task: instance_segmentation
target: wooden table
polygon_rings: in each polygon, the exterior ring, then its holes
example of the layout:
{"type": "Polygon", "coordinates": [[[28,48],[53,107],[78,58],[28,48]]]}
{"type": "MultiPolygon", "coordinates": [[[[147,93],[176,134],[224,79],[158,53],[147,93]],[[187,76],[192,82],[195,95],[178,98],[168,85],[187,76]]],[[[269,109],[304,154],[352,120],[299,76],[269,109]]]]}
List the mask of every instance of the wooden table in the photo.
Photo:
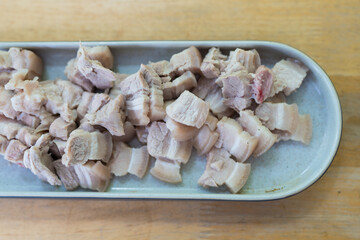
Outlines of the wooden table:
{"type": "Polygon", "coordinates": [[[318,62],[330,76],[339,94],[343,109],[344,126],[341,145],[332,166],[318,182],[304,192],[284,200],[268,202],[175,201],[139,200],[8,199],[0,199],[0,239],[196,239],[200,238],[221,239],[360,239],[360,14],[360,1],[312,0],[298,1],[268,0],[236,1],[197,1],[193,0],[171,1],[162,0],[74,1],[69,0],[55,1],[3,1],[1,2],[0,27],[0,41],[102,40],[262,40],[277,41],[289,44],[305,52],[318,62]]]}

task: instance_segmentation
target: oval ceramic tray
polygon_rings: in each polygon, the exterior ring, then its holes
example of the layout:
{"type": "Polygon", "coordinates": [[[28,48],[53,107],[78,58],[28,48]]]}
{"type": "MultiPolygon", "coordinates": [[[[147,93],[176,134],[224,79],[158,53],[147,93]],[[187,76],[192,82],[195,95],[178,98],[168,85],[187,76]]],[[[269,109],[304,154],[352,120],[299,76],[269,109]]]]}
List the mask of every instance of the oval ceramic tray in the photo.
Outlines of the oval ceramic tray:
{"type": "MultiPolygon", "coordinates": [[[[251,158],[247,161],[252,163],[252,172],[247,183],[239,194],[231,194],[224,188],[206,190],[197,185],[197,181],[205,169],[206,158],[197,157],[194,151],[189,163],[181,168],[183,183],[175,185],[164,183],[154,178],[148,172],[142,180],[133,176],[115,177],[106,192],[96,192],[79,189],[75,191],[67,191],[62,187],[54,187],[41,181],[28,170],[9,163],[0,156],[0,196],[7,197],[67,197],[106,198],[145,198],[181,199],[246,200],[273,200],[290,196],[302,191],[318,180],[325,172],[330,165],[336,153],[341,136],[342,122],[340,103],[336,92],[330,80],[323,70],[311,59],[303,53],[289,46],[279,43],[256,41],[157,41],[147,42],[83,42],[84,45],[107,45],[111,48],[115,61],[115,71],[122,73],[133,73],[137,71],[140,64],[150,61],[169,60],[172,54],[176,53],[192,45],[197,46],[204,55],[209,47],[216,46],[221,48],[224,53],[236,48],[257,49],[261,57],[262,63],[270,67],[283,58],[291,57],[299,60],[305,64],[310,70],[300,89],[287,98],[287,103],[298,103],[300,114],[311,114],[313,126],[313,136],[309,147],[300,143],[291,141],[277,143],[265,154],[258,158],[251,158]]],[[[42,58],[45,66],[44,79],[65,78],[63,71],[68,60],[75,57],[79,42],[7,42],[0,44],[0,49],[6,49],[10,47],[21,47],[33,50],[42,58]]],[[[154,164],[152,160],[150,167],[154,164]]]]}

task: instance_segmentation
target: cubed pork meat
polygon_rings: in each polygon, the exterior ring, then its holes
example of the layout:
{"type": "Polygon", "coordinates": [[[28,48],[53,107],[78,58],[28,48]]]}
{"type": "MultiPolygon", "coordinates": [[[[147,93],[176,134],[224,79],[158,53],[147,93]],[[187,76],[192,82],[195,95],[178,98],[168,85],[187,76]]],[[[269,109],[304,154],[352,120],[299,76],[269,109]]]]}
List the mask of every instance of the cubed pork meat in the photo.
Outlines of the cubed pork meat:
{"type": "Polygon", "coordinates": [[[219,137],[218,141],[215,146],[218,148],[222,148],[226,149],[229,153],[235,157],[238,162],[243,162],[247,160],[251,155],[255,149],[258,143],[258,139],[255,137],[250,135],[248,132],[244,131],[240,124],[233,119],[224,117],[217,123],[217,132],[219,133],[219,137]]]}
{"type": "Polygon", "coordinates": [[[124,135],[120,136],[114,136],[113,134],[113,140],[125,142],[128,142],[134,139],[136,133],[135,128],[129,121],[125,121],[127,122],[124,122],[124,127],[123,125],[124,131],[124,135]]]}
{"type": "Polygon", "coordinates": [[[71,133],[66,145],[65,152],[62,158],[62,162],[65,166],[69,166],[79,164],[83,164],[90,160],[100,160],[106,163],[109,160],[112,153],[112,139],[109,133],[104,134],[97,131],[93,132],[88,132],[81,129],[76,129],[71,133]]]}
{"type": "Polygon", "coordinates": [[[208,52],[206,56],[205,56],[201,65],[201,71],[204,77],[209,78],[215,78],[219,77],[220,73],[225,70],[227,56],[222,54],[219,48],[212,47],[208,52]]]}
{"type": "Polygon", "coordinates": [[[123,111],[125,107],[125,100],[123,95],[118,95],[116,98],[112,99],[95,112],[91,113],[87,113],[82,120],[81,123],[88,123],[91,125],[98,125],[108,130],[112,135],[116,136],[120,136],[125,135],[123,123],[124,125],[125,116],[123,111]]]}
{"type": "Polygon", "coordinates": [[[254,73],[256,70],[261,64],[261,62],[260,57],[258,53],[255,49],[249,50],[245,50],[238,48],[235,50],[230,52],[228,60],[228,63],[224,71],[229,74],[230,73],[238,71],[243,69],[242,66],[250,73],[254,73]]]}
{"type": "Polygon", "coordinates": [[[299,115],[298,117],[297,126],[295,132],[291,133],[287,131],[275,130],[274,133],[278,135],[279,140],[281,140],[285,141],[290,140],[299,141],[307,145],[310,143],[312,135],[312,124],[311,120],[310,115],[299,115]]]}
{"type": "Polygon", "coordinates": [[[247,164],[236,162],[231,158],[229,153],[224,149],[217,149],[215,148],[209,152],[207,156],[207,162],[205,171],[198,181],[198,184],[206,188],[211,187],[218,187],[224,184],[229,188],[232,193],[238,193],[245,184],[250,174],[251,166],[247,162],[247,164]]]}
{"type": "MultiPolygon", "coordinates": [[[[149,66],[153,68],[158,75],[163,79],[170,79],[167,81],[171,81],[171,80],[174,76],[173,68],[169,61],[163,60],[162,61],[154,62],[149,62],[149,66]]],[[[165,82],[167,82],[166,80],[165,82]]]]}
{"type": "Polygon", "coordinates": [[[143,64],[142,63],[139,71],[143,74],[144,78],[148,85],[150,89],[150,94],[149,115],[150,121],[162,120],[165,116],[164,101],[163,97],[162,84],[162,80],[152,67],[143,64]]]}
{"type": "Polygon", "coordinates": [[[15,94],[13,91],[7,90],[4,87],[0,86],[0,113],[8,118],[15,119],[18,114],[19,114],[13,107],[10,100],[15,94]]]}
{"type": "Polygon", "coordinates": [[[50,141],[49,147],[49,151],[54,159],[61,159],[65,152],[66,143],[67,142],[59,139],[53,139],[51,143],[50,141]]]}
{"type": "Polygon", "coordinates": [[[200,128],[205,122],[209,112],[209,104],[205,102],[192,93],[186,90],[171,104],[166,108],[166,112],[168,116],[177,122],[185,125],[200,128]]]}
{"type": "Polygon", "coordinates": [[[272,133],[269,129],[262,125],[262,124],[258,117],[254,115],[254,113],[250,110],[240,111],[240,116],[237,120],[241,125],[245,131],[246,131],[258,139],[258,143],[253,153],[253,156],[257,157],[263,154],[270,149],[277,140],[277,139],[276,135],[272,133]]]}
{"type": "Polygon", "coordinates": [[[121,94],[122,94],[120,86],[120,83],[124,80],[129,76],[128,74],[124,74],[116,73],[116,79],[114,83],[112,88],[110,89],[109,94],[110,98],[114,98],[121,94]]]}
{"type": "Polygon", "coordinates": [[[112,173],[116,176],[123,176],[129,173],[135,175],[140,178],[143,178],[145,174],[148,167],[149,158],[149,154],[145,145],[139,148],[131,148],[122,142],[114,142],[114,148],[112,156],[109,162],[109,166],[112,173]]]}
{"type": "Polygon", "coordinates": [[[182,182],[182,178],[180,172],[180,163],[176,161],[163,160],[161,159],[156,159],[154,166],[150,171],[151,175],[160,180],[164,182],[170,183],[174,184],[182,182]]]}
{"type": "Polygon", "coordinates": [[[63,120],[63,119],[59,117],[50,125],[49,132],[51,136],[58,138],[62,140],[67,140],[71,132],[77,128],[76,123],[73,121],[67,122],[63,120]]]}
{"type": "Polygon", "coordinates": [[[293,59],[288,59],[286,60],[282,60],[275,64],[272,70],[275,76],[274,82],[271,90],[270,97],[282,91],[284,92],[287,97],[289,95],[298,88],[299,88],[306,76],[308,69],[307,67],[297,60],[293,59]]]}
{"type": "Polygon", "coordinates": [[[298,108],[296,104],[292,104],[290,105],[286,103],[273,103],[265,102],[257,107],[255,111],[256,116],[262,121],[265,126],[271,130],[275,130],[275,129],[289,132],[291,134],[295,133],[298,123],[299,114],[298,113],[298,108]]]}
{"type": "Polygon", "coordinates": [[[194,147],[197,151],[198,155],[203,155],[209,152],[216,143],[218,141],[219,135],[220,134],[215,131],[216,130],[218,119],[211,114],[209,114],[205,123],[200,129],[196,136],[195,136],[193,145],[194,147]]]}
{"type": "Polygon", "coordinates": [[[53,165],[56,171],[56,172],[65,188],[68,190],[72,190],[76,189],[79,185],[79,180],[77,176],[73,166],[70,166],[66,167],[66,166],[62,164],[61,159],[60,159],[53,161],[53,165]]]}
{"type": "Polygon", "coordinates": [[[187,163],[190,157],[192,148],[192,140],[184,141],[177,141],[172,137],[170,132],[165,123],[159,122],[153,122],[148,130],[149,132],[147,140],[147,146],[149,154],[154,157],[158,159],[170,160],[177,161],[183,163],[187,163]]]}
{"type": "Polygon", "coordinates": [[[150,121],[148,115],[150,111],[149,105],[150,101],[149,95],[150,93],[150,89],[148,84],[144,78],[143,74],[140,72],[138,72],[132,75],[131,75],[121,82],[119,86],[126,99],[126,107],[128,119],[133,125],[138,126],[146,126],[150,121]]]}
{"type": "Polygon", "coordinates": [[[209,93],[213,87],[215,83],[215,79],[209,79],[204,77],[200,77],[197,83],[197,86],[193,89],[192,93],[196,95],[198,97],[202,99],[206,99],[205,98],[209,93]]]}
{"type": "Polygon", "coordinates": [[[78,164],[74,166],[74,169],[77,176],[79,180],[79,183],[82,188],[94,190],[98,191],[103,192],[107,189],[111,179],[111,175],[110,168],[107,166],[103,165],[101,161],[89,161],[84,164],[78,164]]]}
{"type": "Polygon", "coordinates": [[[87,52],[88,56],[91,60],[95,60],[99,61],[102,65],[102,66],[106,68],[111,69],[113,68],[114,60],[113,56],[108,46],[92,46],[94,47],[83,46],[84,50],[87,52]]]}
{"type": "Polygon", "coordinates": [[[100,61],[91,59],[86,49],[80,45],[77,55],[76,59],[70,60],[67,65],[65,70],[65,74],[70,81],[80,86],[87,91],[92,91],[94,87],[100,89],[104,89],[111,88],[116,79],[115,73],[110,70],[102,65],[100,61]]]}
{"type": "Polygon", "coordinates": [[[234,110],[224,103],[226,99],[223,98],[222,90],[218,85],[214,84],[207,95],[204,100],[208,103],[210,108],[211,112],[219,118],[221,118],[224,116],[231,116],[234,112],[234,110]]]}
{"type": "Polygon", "coordinates": [[[22,167],[23,163],[23,158],[25,150],[27,150],[29,147],[24,144],[20,141],[15,139],[11,140],[10,140],[6,149],[4,156],[4,158],[10,162],[21,165],[22,167]]]}
{"type": "Polygon", "coordinates": [[[41,121],[40,118],[26,113],[20,113],[20,114],[16,116],[16,119],[27,126],[28,126],[35,129],[36,128],[39,126],[41,121]]]}
{"type": "Polygon", "coordinates": [[[163,91],[164,100],[168,100],[176,98],[185,90],[190,90],[195,87],[197,86],[197,81],[195,76],[192,72],[188,71],[187,71],[179,77],[175,79],[171,82],[167,82],[162,85],[163,91]]]}
{"type": "Polygon", "coordinates": [[[258,67],[255,73],[255,75],[251,85],[252,87],[252,91],[253,95],[252,97],[256,102],[256,103],[260,104],[263,102],[270,96],[273,83],[274,79],[274,75],[272,71],[268,68],[262,65],[262,66],[258,67]]]}
{"type": "Polygon", "coordinates": [[[202,61],[202,57],[199,51],[196,47],[193,46],[186,49],[179,53],[173,55],[170,60],[170,64],[172,65],[174,72],[178,75],[180,75],[187,71],[190,71],[194,73],[201,73],[200,69],[202,61]]]}
{"type": "Polygon", "coordinates": [[[222,84],[222,94],[224,98],[224,104],[229,107],[237,111],[238,112],[250,106],[251,104],[251,83],[252,77],[244,71],[240,71],[226,75],[220,77],[222,84]]]}
{"type": "Polygon", "coordinates": [[[169,130],[171,134],[172,139],[173,138],[177,141],[186,141],[193,138],[198,133],[199,129],[195,127],[188,126],[177,122],[171,119],[170,117],[166,116],[164,120],[166,123],[166,125],[169,130]]]}
{"type": "Polygon", "coordinates": [[[148,137],[149,131],[148,131],[150,126],[137,126],[136,128],[135,126],[135,130],[137,138],[138,139],[140,143],[146,144],[147,143],[147,139],[148,137]]]}

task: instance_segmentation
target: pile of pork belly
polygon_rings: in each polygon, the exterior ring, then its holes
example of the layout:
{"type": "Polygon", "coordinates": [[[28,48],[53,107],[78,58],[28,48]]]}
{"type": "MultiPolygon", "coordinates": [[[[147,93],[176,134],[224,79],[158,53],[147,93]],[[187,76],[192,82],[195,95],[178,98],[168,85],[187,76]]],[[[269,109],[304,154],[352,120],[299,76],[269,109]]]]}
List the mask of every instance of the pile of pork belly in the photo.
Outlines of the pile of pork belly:
{"type": "Polygon", "coordinates": [[[147,171],[151,157],[156,160],[149,173],[159,180],[170,183],[182,182],[181,165],[187,164],[194,146],[198,155],[205,155],[207,159],[206,168],[198,182],[203,187],[217,187],[225,184],[231,192],[236,193],[245,185],[250,173],[250,163],[244,163],[251,156],[257,157],[265,153],[278,141],[293,140],[309,144],[312,132],[310,115],[299,115],[297,104],[287,104],[284,98],[299,88],[306,75],[308,69],[295,59],[280,60],[272,69],[262,65],[258,51],[236,49],[227,56],[222,54],[219,48],[211,48],[203,59],[197,48],[191,47],[173,55],[169,61],[150,62],[146,65],[142,64],[136,73],[129,75],[112,72],[113,57],[108,46],[85,47],[80,45],[76,58],[70,60],[65,69],[66,80],[41,80],[42,61],[33,51],[11,47],[8,51],[0,51],[0,150],[6,160],[28,169],[42,180],[54,185],[64,185],[69,191],[78,187],[100,191],[106,191],[112,177],[130,174],[143,178],[147,171]],[[137,138],[143,147],[130,147],[129,142],[137,138]]]}

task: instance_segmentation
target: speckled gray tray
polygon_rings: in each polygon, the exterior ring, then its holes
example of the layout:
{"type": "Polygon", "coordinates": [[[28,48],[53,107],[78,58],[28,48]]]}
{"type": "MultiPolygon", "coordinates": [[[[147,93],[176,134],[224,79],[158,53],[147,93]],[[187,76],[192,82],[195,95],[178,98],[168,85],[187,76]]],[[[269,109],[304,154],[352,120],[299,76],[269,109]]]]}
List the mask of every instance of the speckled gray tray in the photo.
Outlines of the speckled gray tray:
{"type": "MultiPolygon", "coordinates": [[[[329,166],[336,152],[340,140],[342,123],[340,106],[338,98],[332,83],[320,67],[306,55],[295,49],[279,43],[254,41],[201,41],[197,42],[171,41],[155,42],[83,42],[84,45],[99,45],[104,44],[110,46],[115,59],[116,71],[122,73],[133,73],[137,71],[140,64],[164,59],[169,60],[172,54],[192,45],[199,47],[204,55],[209,47],[214,46],[221,47],[222,51],[226,53],[230,50],[238,47],[247,49],[256,48],[261,56],[262,63],[270,67],[283,58],[290,57],[297,58],[309,67],[310,71],[300,89],[287,98],[287,103],[298,103],[300,114],[311,114],[313,126],[313,137],[309,146],[305,146],[300,143],[291,141],[278,143],[273,146],[270,151],[258,158],[251,158],[247,161],[252,164],[252,171],[248,182],[239,194],[231,194],[224,188],[206,190],[197,185],[197,181],[205,168],[205,158],[198,158],[194,152],[188,164],[182,167],[181,171],[183,179],[181,184],[173,185],[164,183],[154,178],[148,172],[142,180],[133,176],[115,177],[109,187],[107,192],[96,192],[79,189],[75,191],[67,191],[62,187],[54,187],[41,181],[28,170],[9,163],[0,156],[0,196],[35,197],[71,197],[108,198],[154,198],[177,199],[208,199],[231,200],[269,200],[283,198],[297,193],[305,189],[320,178],[329,166]]],[[[41,56],[45,64],[45,79],[65,78],[63,71],[68,60],[75,57],[79,42],[8,42],[0,44],[0,49],[6,49],[13,46],[31,49],[41,56]]]]}

